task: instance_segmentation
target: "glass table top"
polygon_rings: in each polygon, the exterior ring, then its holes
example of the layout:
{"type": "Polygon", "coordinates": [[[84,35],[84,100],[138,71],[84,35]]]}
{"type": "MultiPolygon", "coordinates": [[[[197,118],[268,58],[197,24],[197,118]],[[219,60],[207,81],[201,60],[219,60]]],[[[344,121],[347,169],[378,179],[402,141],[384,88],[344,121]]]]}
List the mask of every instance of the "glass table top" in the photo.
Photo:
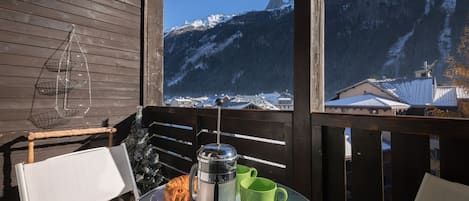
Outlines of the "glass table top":
{"type": "MultiPolygon", "coordinates": [[[[140,197],[140,201],[164,201],[163,192],[165,188],[165,185],[162,185],[148,192],[140,197]]],[[[288,187],[284,185],[278,184],[278,186],[286,189],[288,193],[288,201],[309,201],[308,199],[299,193],[289,187],[288,187]]],[[[239,201],[239,197],[238,196],[237,201],[239,201]]]]}

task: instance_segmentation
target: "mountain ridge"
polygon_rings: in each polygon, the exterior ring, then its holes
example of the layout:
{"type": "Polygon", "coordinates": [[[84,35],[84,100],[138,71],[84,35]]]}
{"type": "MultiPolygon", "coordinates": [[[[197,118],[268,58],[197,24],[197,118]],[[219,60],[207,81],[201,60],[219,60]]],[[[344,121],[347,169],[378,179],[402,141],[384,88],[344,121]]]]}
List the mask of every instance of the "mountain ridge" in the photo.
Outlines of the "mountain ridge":
{"type": "MultiPolygon", "coordinates": [[[[354,0],[332,0],[326,2],[326,51],[326,97],[331,97],[335,91],[358,81],[371,77],[413,77],[413,71],[419,68],[426,61],[440,60],[439,69],[434,69],[438,79],[442,79],[441,75],[445,65],[444,57],[454,54],[469,6],[469,2],[452,0],[378,0],[369,2],[354,0]]],[[[165,95],[208,95],[217,93],[240,94],[254,94],[264,92],[292,90],[293,50],[293,11],[291,7],[251,12],[233,16],[227,20],[205,29],[189,29],[179,33],[167,33],[165,40],[165,95]]]]}

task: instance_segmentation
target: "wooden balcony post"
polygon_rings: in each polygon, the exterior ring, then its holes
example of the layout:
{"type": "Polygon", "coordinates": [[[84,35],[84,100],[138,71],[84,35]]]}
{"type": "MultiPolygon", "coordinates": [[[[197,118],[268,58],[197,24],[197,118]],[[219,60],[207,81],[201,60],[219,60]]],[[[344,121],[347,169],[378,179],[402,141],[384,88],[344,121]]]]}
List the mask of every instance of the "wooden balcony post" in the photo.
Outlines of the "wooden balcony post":
{"type": "Polygon", "coordinates": [[[141,66],[141,81],[140,104],[147,106],[162,106],[163,102],[163,0],[144,0],[142,20],[143,20],[142,29],[142,42],[141,47],[143,50],[141,66]]]}
{"type": "Polygon", "coordinates": [[[293,167],[294,171],[293,176],[295,186],[293,187],[312,200],[322,200],[322,148],[321,127],[312,127],[310,116],[311,112],[324,112],[324,0],[295,0],[295,11],[294,23],[295,27],[294,40],[294,103],[293,126],[293,167]]]}

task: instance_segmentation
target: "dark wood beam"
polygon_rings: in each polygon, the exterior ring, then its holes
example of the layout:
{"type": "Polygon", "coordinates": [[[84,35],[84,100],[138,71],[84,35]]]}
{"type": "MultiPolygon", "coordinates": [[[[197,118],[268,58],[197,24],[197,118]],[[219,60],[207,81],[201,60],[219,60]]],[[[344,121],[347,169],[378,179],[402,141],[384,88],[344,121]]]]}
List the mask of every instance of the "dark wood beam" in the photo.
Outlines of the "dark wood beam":
{"type": "Polygon", "coordinates": [[[142,70],[143,82],[141,88],[142,91],[141,96],[143,96],[141,101],[144,106],[159,106],[163,105],[163,28],[163,0],[144,0],[143,17],[143,33],[142,39],[143,41],[142,46],[143,50],[142,54],[142,70]]]}
{"type": "Polygon", "coordinates": [[[295,0],[295,14],[294,21],[295,26],[294,41],[294,96],[293,135],[293,145],[294,171],[293,175],[295,183],[294,188],[313,200],[322,200],[322,138],[321,133],[322,129],[320,126],[312,127],[310,122],[315,120],[310,118],[310,112],[324,112],[324,8],[324,0],[295,0]]]}

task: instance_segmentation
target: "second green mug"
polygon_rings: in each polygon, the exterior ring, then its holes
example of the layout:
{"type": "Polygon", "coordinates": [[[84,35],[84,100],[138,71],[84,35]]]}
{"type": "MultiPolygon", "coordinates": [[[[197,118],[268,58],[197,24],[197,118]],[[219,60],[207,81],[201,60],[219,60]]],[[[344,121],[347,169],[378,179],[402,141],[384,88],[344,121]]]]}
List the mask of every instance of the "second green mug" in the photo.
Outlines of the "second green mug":
{"type": "Polygon", "coordinates": [[[277,186],[277,185],[274,181],[264,178],[259,177],[255,178],[244,179],[240,184],[241,190],[240,194],[241,196],[241,201],[285,201],[289,198],[286,189],[277,186]]]}
{"type": "Polygon", "coordinates": [[[237,190],[236,191],[238,195],[240,192],[240,182],[245,179],[253,177],[257,177],[258,172],[257,171],[255,168],[242,165],[238,164],[236,170],[236,179],[237,177],[236,186],[237,190]]]}

